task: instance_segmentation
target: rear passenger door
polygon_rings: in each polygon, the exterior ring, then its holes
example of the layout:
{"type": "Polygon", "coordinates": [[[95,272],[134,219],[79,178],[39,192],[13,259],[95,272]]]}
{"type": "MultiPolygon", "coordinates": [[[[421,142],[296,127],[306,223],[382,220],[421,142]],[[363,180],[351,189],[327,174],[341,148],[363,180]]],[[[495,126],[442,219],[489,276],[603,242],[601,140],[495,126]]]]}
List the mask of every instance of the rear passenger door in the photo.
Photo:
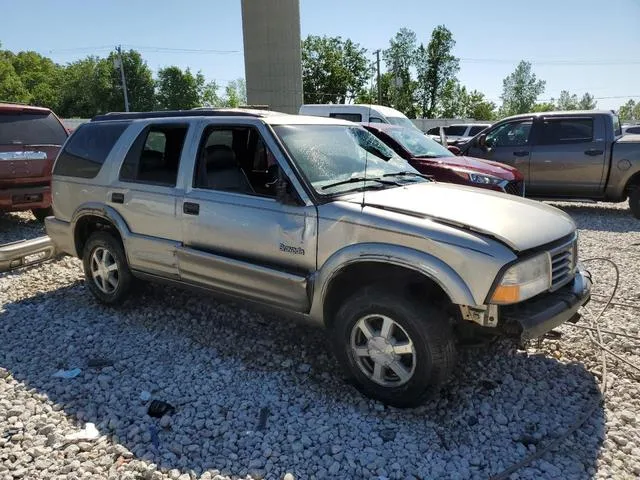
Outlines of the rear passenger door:
{"type": "Polygon", "coordinates": [[[180,217],[176,215],[177,206],[184,192],[178,186],[179,172],[185,162],[181,162],[189,129],[188,123],[160,122],[145,125],[137,135],[123,161],[111,188],[107,192],[107,203],[121,214],[133,234],[127,249],[128,258],[132,268],[148,272],[176,278],[179,276],[175,253],[177,246],[182,242],[182,232],[180,217]]]}
{"type": "Polygon", "coordinates": [[[261,122],[241,121],[221,118],[204,121],[193,175],[188,176],[184,200],[180,206],[182,221],[184,245],[178,252],[181,277],[183,281],[207,286],[224,293],[301,312],[309,310],[308,277],[316,268],[317,218],[316,207],[294,187],[291,193],[298,198],[298,202],[284,202],[277,199],[277,182],[279,175],[292,179],[293,175],[271,134],[261,122]]]}
{"type": "Polygon", "coordinates": [[[551,116],[540,119],[540,124],[530,162],[531,176],[531,185],[529,192],[539,195],[558,196],[598,196],[602,191],[604,183],[605,143],[605,128],[603,116],[587,116],[582,117],[578,116],[569,116],[565,117],[551,116]]]}

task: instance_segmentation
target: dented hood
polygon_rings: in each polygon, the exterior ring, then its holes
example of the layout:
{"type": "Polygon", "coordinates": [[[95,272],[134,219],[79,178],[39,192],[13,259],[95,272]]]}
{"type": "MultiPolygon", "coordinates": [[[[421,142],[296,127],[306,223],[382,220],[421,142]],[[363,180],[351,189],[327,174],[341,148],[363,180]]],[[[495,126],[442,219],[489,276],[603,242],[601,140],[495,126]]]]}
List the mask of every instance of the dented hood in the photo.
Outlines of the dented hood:
{"type": "MultiPolygon", "coordinates": [[[[523,251],[546,244],[573,233],[576,229],[576,225],[570,216],[558,209],[540,202],[502,193],[478,188],[431,182],[426,182],[383,190],[370,190],[365,193],[365,206],[393,211],[399,214],[423,217],[431,220],[484,234],[494,238],[516,251],[523,251]]],[[[351,201],[362,203],[362,193],[350,197],[351,201]]]]}

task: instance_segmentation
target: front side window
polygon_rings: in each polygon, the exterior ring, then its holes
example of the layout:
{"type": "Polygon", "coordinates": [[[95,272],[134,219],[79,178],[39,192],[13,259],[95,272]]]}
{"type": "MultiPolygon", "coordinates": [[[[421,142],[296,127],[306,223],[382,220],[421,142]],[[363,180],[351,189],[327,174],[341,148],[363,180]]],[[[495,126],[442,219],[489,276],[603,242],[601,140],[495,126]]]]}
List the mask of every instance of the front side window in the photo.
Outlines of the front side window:
{"type": "Polygon", "coordinates": [[[362,116],[361,114],[353,113],[331,113],[329,116],[332,118],[340,119],[355,122],[362,122],[362,116]]]}
{"type": "Polygon", "coordinates": [[[487,127],[483,125],[484,126],[472,126],[470,129],[469,134],[470,136],[474,136],[478,134],[487,128],[487,127]]]}
{"type": "Polygon", "coordinates": [[[524,146],[529,144],[532,124],[532,120],[524,120],[522,121],[512,122],[500,125],[488,133],[486,140],[487,145],[492,148],[499,147],[524,146]]]}
{"type": "Polygon", "coordinates": [[[145,129],[134,142],[126,156],[121,169],[119,177],[120,181],[150,184],[172,187],[176,185],[180,159],[188,127],[184,125],[164,125],[153,125],[145,129]]]}
{"type": "Polygon", "coordinates": [[[273,127],[291,156],[317,194],[322,195],[332,195],[367,188],[388,188],[404,181],[424,181],[412,167],[375,136],[363,128],[338,125],[282,125],[273,127]],[[402,172],[410,172],[404,175],[397,175],[402,172]]]}
{"type": "Polygon", "coordinates": [[[391,128],[385,132],[414,156],[412,157],[423,158],[452,157],[456,155],[429,137],[414,129],[400,128],[391,128]]]}
{"type": "Polygon", "coordinates": [[[593,118],[576,119],[572,118],[570,119],[545,119],[542,124],[540,144],[545,145],[551,145],[573,143],[590,143],[593,139],[593,118]]]}

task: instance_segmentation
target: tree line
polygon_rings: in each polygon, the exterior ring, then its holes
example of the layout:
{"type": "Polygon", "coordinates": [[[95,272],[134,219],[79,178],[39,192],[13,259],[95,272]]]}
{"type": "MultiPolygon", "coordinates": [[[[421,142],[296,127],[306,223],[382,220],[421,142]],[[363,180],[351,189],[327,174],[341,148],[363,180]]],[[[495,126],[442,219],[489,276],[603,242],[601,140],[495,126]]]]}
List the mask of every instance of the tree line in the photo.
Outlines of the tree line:
{"type": "MultiPolygon", "coordinates": [[[[558,98],[547,101],[539,101],[545,91],[546,83],[535,75],[531,63],[522,60],[502,82],[501,106],[490,100],[481,92],[469,89],[459,81],[460,59],[452,53],[456,44],[452,34],[443,24],[434,28],[427,44],[419,43],[415,32],[406,28],[400,29],[390,40],[387,48],[380,51],[380,74],[378,82],[377,65],[371,52],[347,38],[309,35],[302,42],[302,66],[304,103],[380,103],[396,108],[411,118],[471,118],[490,121],[513,114],[537,111],[592,109],[598,104],[589,92],[581,96],[563,90],[558,98]]],[[[63,65],[54,62],[49,58],[33,51],[12,52],[0,48],[0,101],[9,101],[50,107],[63,118],[79,117],[86,118],[110,111],[123,111],[124,104],[118,54],[115,50],[105,57],[91,56],[63,65]]],[[[131,111],[145,111],[160,109],[187,109],[199,106],[238,106],[247,102],[245,81],[240,79],[230,82],[223,88],[214,81],[207,81],[202,73],[170,66],[159,69],[155,77],[140,53],[134,49],[121,52],[131,111]]],[[[630,100],[618,109],[623,121],[640,121],[640,103],[630,100]]]]}
{"type": "MultiPolygon", "coordinates": [[[[32,51],[13,52],[0,49],[0,100],[50,107],[62,118],[89,118],[101,113],[124,110],[124,100],[118,55],[114,50],[106,57],[91,56],[63,65],[57,64],[47,57],[32,51]]],[[[246,102],[246,90],[244,80],[238,79],[227,84],[222,95],[218,92],[220,88],[215,81],[207,82],[202,72],[192,73],[188,67],[185,71],[176,66],[168,66],[160,69],[155,78],[138,50],[122,51],[122,63],[124,67],[128,97],[131,111],[186,109],[202,106],[222,106],[235,107],[246,102]]]]}

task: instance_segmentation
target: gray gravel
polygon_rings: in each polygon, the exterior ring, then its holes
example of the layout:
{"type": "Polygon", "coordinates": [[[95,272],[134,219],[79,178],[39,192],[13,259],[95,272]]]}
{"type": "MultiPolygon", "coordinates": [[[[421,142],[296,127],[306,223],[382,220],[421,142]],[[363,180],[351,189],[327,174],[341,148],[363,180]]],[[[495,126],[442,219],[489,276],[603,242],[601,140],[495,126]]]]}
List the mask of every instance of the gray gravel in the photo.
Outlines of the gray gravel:
{"type": "MultiPolygon", "coordinates": [[[[599,398],[600,357],[583,330],[563,326],[564,337],[520,350],[505,342],[464,351],[458,371],[439,398],[417,409],[399,410],[365,399],[344,381],[328,349],[323,332],[172,288],[151,285],[118,311],[97,305],[83,286],[79,260],[67,258],[0,276],[0,479],[28,478],[217,479],[243,478],[304,479],[432,479],[483,479],[494,475],[557,437],[599,398]],[[147,415],[148,397],[175,405],[175,411],[158,419],[147,415]],[[101,437],[87,441],[67,438],[83,429],[88,422],[95,424],[101,437]],[[80,375],[68,379],[51,377],[56,371],[80,368],[80,375]]],[[[640,375],[628,366],[609,359],[607,398],[584,425],[560,446],[511,477],[535,479],[640,478],[640,375]]],[[[579,222],[581,257],[610,256],[622,268],[618,302],[640,302],[640,240],[640,225],[623,205],[561,205],[579,222]]],[[[41,227],[27,213],[0,217],[0,243],[41,234],[41,227]]],[[[601,327],[640,335],[639,311],[616,305],[603,316],[601,327]]],[[[604,336],[609,349],[640,365],[640,341],[604,336]]],[[[588,264],[597,281],[596,292],[605,293],[612,283],[611,271],[604,265],[588,264]]],[[[594,299],[591,310],[603,305],[594,299]]]]}

